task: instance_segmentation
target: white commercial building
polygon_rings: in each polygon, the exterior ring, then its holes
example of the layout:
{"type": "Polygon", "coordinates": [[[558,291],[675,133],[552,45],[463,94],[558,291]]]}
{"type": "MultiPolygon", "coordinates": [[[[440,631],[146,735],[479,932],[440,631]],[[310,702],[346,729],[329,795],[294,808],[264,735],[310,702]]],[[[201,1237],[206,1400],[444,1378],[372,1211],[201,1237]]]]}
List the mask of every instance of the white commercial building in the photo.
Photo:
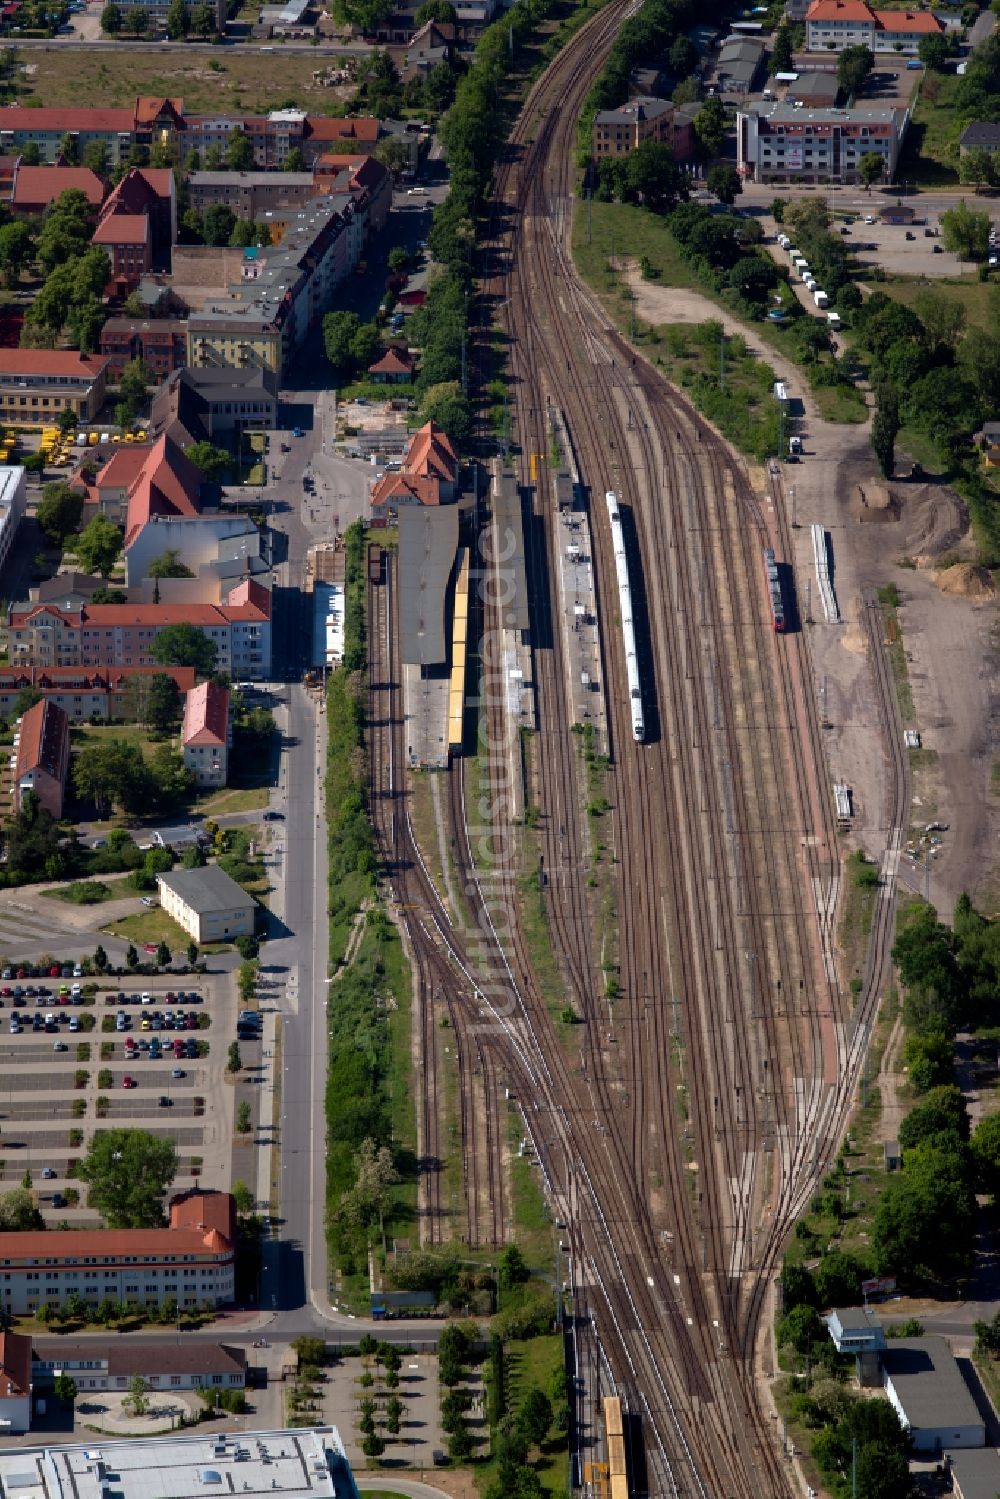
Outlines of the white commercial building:
{"type": "Polygon", "coordinates": [[[25,512],[26,502],[26,470],[21,466],[0,466],[0,574],[5,565],[15,536],[25,512]]]}
{"type": "Polygon", "coordinates": [[[902,1425],[909,1433],[915,1453],[939,1453],[949,1448],[982,1448],[985,1443],[985,1423],[948,1345],[940,1335],[892,1340],[880,1354],[884,1387],[902,1425]]]}
{"type": "Polygon", "coordinates": [[[195,1495],[271,1494],[283,1499],[358,1499],[358,1490],[337,1428],[325,1426],[300,1430],[242,1431],[238,1434],[175,1436],[119,1441],[93,1441],[86,1445],[8,1449],[0,1452],[0,1491],[6,1495],[45,1499],[106,1499],[111,1492],[119,1499],[189,1499],[195,1495]]]}
{"type": "Polygon", "coordinates": [[[776,102],[762,102],[737,112],[737,168],[745,180],[765,183],[860,182],[860,160],[873,153],[882,159],[882,182],[892,181],[909,120],[908,110],[886,106],[845,109],[807,109],[776,102]]]}

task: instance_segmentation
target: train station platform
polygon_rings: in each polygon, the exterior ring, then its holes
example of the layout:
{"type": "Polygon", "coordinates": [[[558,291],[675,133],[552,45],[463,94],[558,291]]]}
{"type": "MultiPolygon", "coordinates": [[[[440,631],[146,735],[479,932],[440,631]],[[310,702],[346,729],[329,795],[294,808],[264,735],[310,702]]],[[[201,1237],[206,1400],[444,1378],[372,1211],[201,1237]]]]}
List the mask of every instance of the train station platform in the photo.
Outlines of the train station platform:
{"type": "Polygon", "coordinates": [[[508,760],[512,793],[512,816],[521,817],[525,809],[521,731],[536,728],[535,690],[525,558],[523,497],[514,475],[504,471],[500,460],[494,460],[491,472],[490,506],[492,518],[489,539],[499,630],[498,665],[502,673],[506,740],[505,755],[508,760]]]}
{"type": "Polygon", "coordinates": [[[557,606],[562,635],[568,712],[572,723],[591,726],[594,733],[593,751],[600,756],[608,754],[608,735],[599,625],[596,604],[593,551],[590,522],[585,503],[573,497],[573,486],[561,486],[554,484],[557,507],[569,491],[570,503],[554,510],[554,529],[557,554],[557,606]]]}
{"type": "Polygon", "coordinates": [[[433,674],[417,665],[404,663],[402,669],[403,705],[407,764],[410,768],[447,769],[449,755],[449,714],[450,674],[443,666],[433,674]]]}

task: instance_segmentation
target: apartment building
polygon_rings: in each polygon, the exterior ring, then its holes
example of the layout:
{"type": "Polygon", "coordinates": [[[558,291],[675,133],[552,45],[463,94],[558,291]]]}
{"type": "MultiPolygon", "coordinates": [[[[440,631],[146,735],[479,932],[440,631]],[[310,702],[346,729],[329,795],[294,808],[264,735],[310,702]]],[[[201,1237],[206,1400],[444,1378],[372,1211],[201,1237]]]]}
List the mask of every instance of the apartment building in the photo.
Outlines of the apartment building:
{"type": "Polygon", "coordinates": [[[70,752],[69,719],[63,709],[49,699],[42,698],[22,715],[17,728],[13,756],[13,778],[11,790],[14,812],[20,812],[26,794],[30,791],[36,795],[41,806],[57,821],[62,815],[70,752]]]}
{"type": "Polygon", "coordinates": [[[38,427],[51,425],[62,410],[68,406],[81,423],[94,421],[104,404],[106,392],[107,360],[99,356],[85,355],[75,351],[13,348],[2,348],[0,352],[0,425],[38,427]]]}
{"type": "Polygon", "coordinates": [[[172,145],[183,127],[183,103],[179,100],[139,96],[131,107],[111,108],[86,106],[30,109],[17,105],[0,106],[0,153],[21,155],[27,145],[37,146],[42,164],[55,164],[60,158],[63,139],[68,135],[74,138],[81,158],[88,144],[95,143],[105,147],[111,167],[124,163],[134,146],[172,145]]]}
{"type": "Polygon", "coordinates": [[[72,722],[93,719],[128,719],[129,683],[136,677],[148,677],[156,673],[163,673],[173,678],[182,694],[191,690],[197,681],[194,667],[168,667],[157,665],[146,667],[117,668],[101,671],[62,667],[11,669],[0,669],[0,716],[11,718],[19,694],[26,687],[34,688],[60,707],[72,722]]]}
{"type": "Polygon", "coordinates": [[[908,111],[884,106],[849,109],[800,109],[786,103],[761,103],[737,112],[737,169],[747,180],[765,183],[818,182],[859,183],[861,158],[872,153],[882,157],[884,182],[892,181],[909,119],[908,111]]]}
{"type": "Polygon", "coordinates": [[[916,56],[922,36],[943,34],[943,27],[930,10],[875,11],[862,0],[812,0],[805,14],[807,51],[840,51],[849,46],[866,45],[873,53],[892,53],[916,56]]]}
{"type": "Polygon", "coordinates": [[[666,100],[645,96],[631,100],[615,109],[599,111],[595,117],[592,135],[592,149],[595,160],[624,155],[648,140],[671,146],[677,160],[684,160],[693,153],[694,139],[690,120],[679,114],[677,106],[666,100]]]}
{"type": "Polygon", "coordinates": [[[199,171],[191,174],[187,182],[191,208],[201,214],[210,206],[220,205],[230,208],[239,219],[261,221],[272,210],[304,206],[323,189],[311,172],[255,172],[199,171]]]}
{"type": "Polygon", "coordinates": [[[231,740],[230,695],[227,689],[211,681],[205,681],[186,694],[181,734],[183,760],[200,787],[222,787],[228,783],[228,754],[231,740]]]}
{"type": "Polygon", "coordinates": [[[128,666],[156,666],[152,645],[162,630],[173,624],[190,623],[204,632],[217,649],[217,669],[240,679],[268,679],[271,672],[271,597],[269,591],[253,579],[244,579],[229,590],[224,603],[80,605],[67,609],[49,603],[8,606],[7,633],[10,662],[16,668],[38,667],[105,668],[128,666]]]}
{"type": "Polygon", "coordinates": [[[194,1192],[172,1199],[168,1227],[156,1229],[57,1230],[0,1232],[0,1307],[8,1316],[31,1316],[43,1305],[61,1305],[70,1295],[79,1295],[94,1308],[105,1300],[140,1306],[161,1306],[166,1300],[175,1300],[179,1308],[226,1305],[234,1300],[235,1207],[230,1193],[194,1192]]]}
{"type": "Polygon", "coordinates": [[[244,252],[242,280],[229,286],[225,295],[211,299],[188,319],[188,364],[195,369],[212,365],[255,367],[273,371],[281,381],[296,350],[330,306],[335,289],[358,262],[365,239],[367,204],[349,194],[336,194],[315,199],[305,208],[291,212],[280,244],[244,252]]]}
{"type": "Polygon", "coordinates": [[[107,320],[101,331],[100,352],[108,361],[107,375],[110,380],[117,381],[128,363],[135,359],[142,359],[161,381],[185,366],[187,355],[186,322],[179,319],[137,319],[126,317],[114,317],[107,320]]]}

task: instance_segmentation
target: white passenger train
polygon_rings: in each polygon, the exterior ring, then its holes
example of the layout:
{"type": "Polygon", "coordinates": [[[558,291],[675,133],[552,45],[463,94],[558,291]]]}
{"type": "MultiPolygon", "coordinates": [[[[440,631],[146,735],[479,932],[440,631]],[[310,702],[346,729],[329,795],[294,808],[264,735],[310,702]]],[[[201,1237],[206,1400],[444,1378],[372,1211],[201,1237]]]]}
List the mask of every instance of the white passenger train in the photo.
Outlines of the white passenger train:
{"type": "Polygon", "coordinates": [[[637,656],[630,581],[617,495],[612,491],[606,491],[606,501],[612,533],[622,624],[633,736],[637,742],[642,742],[645,734],[644,717],[637,656]]]}

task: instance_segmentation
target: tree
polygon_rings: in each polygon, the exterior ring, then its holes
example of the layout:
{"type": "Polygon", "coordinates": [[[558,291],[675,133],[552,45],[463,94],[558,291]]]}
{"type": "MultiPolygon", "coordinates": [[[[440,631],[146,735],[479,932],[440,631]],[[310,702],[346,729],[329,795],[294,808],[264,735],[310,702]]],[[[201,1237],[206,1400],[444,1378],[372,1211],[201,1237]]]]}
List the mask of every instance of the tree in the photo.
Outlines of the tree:
{"type": "Polygon", "coordinates": [[[136,5],[128,8],[125,13],[124,20],[124,29],[134,35],[143,35],[148,31],[149,19],[148,13],[143,6],[136,5]]]}
{"type": "Polygon", "coordinates": [[[644,141],[621,162],[620,195],[627,201],[639,201],[655,212],[668,213],[682,197],[686,197],[686,179],[676,164],[670,147],[659,142],[644,141]]]}
{"type": "Polygon", "coordinates": [[[861,91],[874,66],[874,58],[870,49],[864,44],[844,48],[837,58],[837,78],[841,87],[847,95],[853,97],[861,91]]]}
{"type": "Polygon", "coordinates": [[[370,1137],[363,1140],[355,1158],[356,1178],[354,1186],[343,1196],[339,1211],[346,1221],[368,1228],[378,1223],[384,1246],[385,1238],[384,1219],[391,1200],[390,1188],[400,1180],[388,1145],[378,1146],[370,1137]]]}
{"type": "Polygon", "coordinates": [[[255,165],[253,142],[247,133],[241,129],[237,129],[230,134],[226,147],[226,163],[229,171],[247,171],[252,169],[255,165]]]}
{"type": "Polygon", "coordinates": [[[366,1457],[370,1459],[377,1459],[381,1457],[385,1449],[385,1445],[384,1440],[374,1433],[369,1433],[364,1438],[362,1444],[362,1449],[366,1457]]]}
{"type": "Polygon", "coordinates": [[[131,414],[129,419],[142,408],[146,401],[150,385],[155,383],[155,374],[142,358],[136,358],[129,361],[124,367],[119,384],[119,394],[122,403],[127,406],[131,414]]]}
{"type": "Polygon", "coordinates": [[[137,1374],[132,1377],[129,1383],[128,1393],[123,1401],[123,1405],[132,1417],[137,1418],[147,1414],[149,1409],[149,1401],[148,1397],[151,1386],[143,1376],[137,1374]]]}
{"type": "Polygon", "coordinates": [[[801,1303],[782,1316],[778,1321],[776,1334],[779,1345],[788,1345],[801,1354],[808,1354],[813,1344],[818,1344],[828,1333],[815,1308],[801,1303]]]}
{"type": "Polygon", "coordinates": [[[991,223],[989,213],[970,210],[963,197],[954,208],[942,212],[940,216],[941,237],[945,248],[963,259],[982,259],[988,254],[991,223]]]}
{"type": "Polygon", "coordinates": [[[210,204],[203,213],[201,223],[201,232],[206,244],[212,246],[228,245],[236,223],[236,216],[230,208],[222,204],[210,204]]]}
{"type": "Polygon", "coordinates": [[[825,1254],[815,1272],[815,1285],[820,1305],[825,1308],[856,1304],[861,1282],[866,1276],[868,1270],[852,1255],[842,1251],[835,1250],[825,1254]]]}
{"type": "Polygon", "coordinates": [[[421,416],[423,421],[432,420],[443,429],[459,447],[464,447],[472,436],[472,410],[467,398],[462,395],[457,381],[448,381],[430,387],[426,392],[421,403],[421,416]]]}
{"type": "Polygon", "coordinates": [[[185,450],[185,455],[201,472],[210,483],[220,480],[230,461],[229,454],[223,449],[207,441],[199,441],[189,445],[185,450]]]}
{"type": "Polygon", "coordinates": [[[288,151],[282,163],[283,171],[290,173],[299,173],[306,169],[305,158],[300,148],[296,145],[288,151]]]}
{"type": "Polygon", "coordinates": [[[164,968],[169,967],[171,960],[171,953],[167,943],[161,940],[157,945],[156,956],[156,962],[159,967],[164,968]]]}
{"type": "Polygon", "coordinates": [[[994,184],[995,176],[995,166],[993,152],[980,148],[971,148],[959,159],[959,175],[962,183],[973,185],[977,195],[984,185],[990,186],[994,184]]]}
{"type": "Polygon", "coordinates": [[[180,752],[168,744],[159,744],[147,764],[149,787],[154,807],[167,812],[186,798],[193,783],[193,774],[186,765],[180,752]]]}
{"type": "Polygon", "coordinates": [[[552,1423],[552,1409],[551,1402],[541,1389],[533,1386],[525,1395],[517,1415],[517,1427],[529,1446],[540,1446],[548,1432],[552,1423]]]}
{"type": "Polygon", "coordinates": [[[76,555],[89,573],[108,578],[121,552],[123,540],[121,531],[102,513],[98,511],[74,544],[76,555]]]}
{"type": "Polygon", "coordinates": [[[966,326],[966,309],[962,303],[930,290],[919,291],[914,300],[913,306],[925,330],[933,360],[937,363],[950,363],[966,326]]]}
{"type": "Polygon", "coordinates": [[[717,163],[710,168],[706,177],[706,186],[723,204],[732,205],[742,190],[742,180],[736,168],[729,163],[717,163]]]}
{"type": "Polygon", "coordinates": [[[502,1250],[498,1257],[498,1279],[501,1290],[509,1290],[518,1285],[526,1283],[530,1278],[530,1270],[518,1245],[509,1245],[502,1250]]]}
{"type": "Polygon", "coordinates": [[[915,1093],[922,1094],[954,1080],[954,1052],[952,1039],[941,1029],[932,1029],[924,1032],[910,1034],[904,1043],[902,1058],[909,1082],[915,1093]]]}
{"type": "Polygon", "coordinates": [[[215,669],[217,656],[217,647],[201,629],[186,622],[164,627],[153,643],[151,654],[160,665],[193,666],[200,676],[211,676],[215,669]]]}
{"type": "Polygon", "coordinates": [[[859,1447],[857,1456],[856,1477],[856,1488],[858,1499],[908,1499],[912,1491],[909,1468],[906,1456],[896,1447],[891,1447],[883,1443],[867,1443],[859,1447]]]}
{"type": "Polygon", "coordinates": [[[352,338],[350,346],[351,359],[357,368],[364,370],[378,358],[381,342],[379,330],[374,323],[362,323],[352,338]]]}
{"type": "Polygon", "coordinates": [[[943,33],[930,33],[921,37],[918,46],[918,56],[921,62],[928,68],[939,72],[944,70],[952,53],[952,49],[949,40],[943,33]]]}
{"type": "Polygon", "coordinates": [[[111,36],[121,32],[123,18],[120,6],[112,0],[104,8],[101,14],[101,26],[103,31],[111,36]]]}
{"type": "Polygon", "coordinates": [[[32,707],[37,703],[43,700],[44,694],[40,689],[32,686],[24,686],[18,693],[14,701],[12,718],[19,719],[32,707]]]}
{"type": "Polygon", "coordinates": [[[191,27],[196,36],[207,37],[214,35],[217,30],[216,14],[215,7],[203,0],[193,7],[191,18],[191,27]]]}
{"type": "Polygon", "coordinates": [[[89,1185],[88,1205],[99,1213],[110,1228],[147,1228],[160,1226],[164,1220],[163,1200],[176,1174],[177,1166],[176,1148],[172,1139],[160,1138],[140,1129],[114,1128],[96,1133],[78,1167],[78,1176],[89,1185]]]}
{"type": "Polygon", "coordinates": [[[130,678],[126,685],[123,704],[126,717],[159,732],[166,732],[173,727],[180,717],[183,705],[180,691],[173,677],[167,673],[157,672],[130,678]]]}
{"type": "Polygon", "coordinates": [[[232,1041],[229,1045],[227,1059],[227,1071],[231,1074],[239,1073],[242,1069],[242,1059],[238,1042],[232,1041]]]}
{"type": "Polygon", "coordinates": [[[250,1105],[247,1100],[241,1100],[237,1108],[236,1117],[236,1128],[238,1133],[243,1134],[247,1134],[251,1132],[252,1128],[252,1117],[250,1105]]]}
{"type": "Polygon", "coordinates": [[[56,1397],[62,1404],[69,1405],[75,1401],[78,1391],[77,1384],[72,1377],[64,1373],[60,1373],[54,1378],[53,1390],[56,1397]]]}
{"type": "Polygon", "coordinates": [[[356,313],[347,311],[336,311],[327,314],[323,320],[323,335],[325,354],[338,376],[349,373],[351,366],[351,344],[361,325],[360,319],[356,313]]]}
{"type": "Polygon", "coordinates": [[[108,966],[108,959],[107,952],[100,943],[94,950],[92,958],[92,963],[95,970],[99,973],[105,972],[108,966]]]}
{"type": "Polygon", "coordinates": [[[894,470],[894,443],[900,426],[898,393],[892,384],[882,383],[876,387],[876,407],[871,430],[871,444],[878,462],[880,471],[884,477],[891,478],[894,470]]]}
{"type": "Polygon", "coordinates": [[[415,15],[415,25],[419,28],[429,21],[452,24],[456,22],[456,10],[449,0],[423,0],[415,15]]]}
{"type": "Polygon", "coordinates": [[[43,1230],[46,1226],[44,1219],[37,1206],[31,1190],[23,1185],[0,1195],[0,1231],[16,1231],[43,1230]]]}
{"type": "Polygon", "coordinates": [[[74,488],[63,481],[57,481],[45,485],[37,509],[37,521],[44,534],[53,544],[60,545],[77,529],[82,513],[84,500],[82,491],[74,488]]]}
{"type": "Polygon", "coordinates": [[[792,70],[794,57],[791,28],[787,22],[783,22],[778,28],[774,36],[769,72],[772,76],[779,72],[787,72],[792,70]]]}
{"type": "Polygon", "coordinates": [[[868,193],[870,193],[873,185],[881,180],[884,173],[885,159],[879,152],[866,152],[860,159],[858,167],[859,173],[868,193]]]}
{"type": "Polygon", "coordinates": [[[937,1278],[952,1278],[967,1270],[973,1242],[974,1197],[963,1157],[953,1150],[944,1148],[935,1143],[918,1145],[906,1155],[905,1169],[887,1184],[877,1205],[871,1240],[878,1272],[912,1276],[926,1275],[937,1278]]]}
{"type": "Polygon", "coordinates": [[[970,1142],[970,1152],[977,1184],[980,1190],[994,1197],[1000,1196],[1000,1114],[991,1114],[981,1120],[972,1135],[970,1142]]]}
{"type": "Polygon", "coordinates": [[[73,761],[73,776],[74,786],[79,796],[94,803],[99,815],[107,816],[115,804],[127,812],[140,810],[149,801],[150,777],[139,745],[120,739],[92,740],[80,748],[73,761]]]}
{"type": "Polygon", "coordinates": [[[34,242],[30,229],[23,221],[15,220],[0,227],[0,270],[3,274],[5,285],[10,287],[16,284],[21,271],[30,261],[34,253],[34,242]]]}
{"type": "Polygon", "coordinates": [[[189,24],[187,7],[184,0],[171,0],[166,16],[166,29],[168,38],[172,40],[181,40],[186,36],[189,24]]]}
{"type": "Polygon", "coordinates": [[[237,1214],[241,1217],[248,1217],[254,1212],[256,1205],[256,1199],[255,1195],[248,1185],[242,1180],[235,1180],[231,1186],[231,1190],[237,1214]]]}
{"type": "Polygon", "coordinates": [[[94,139],[90,141],[85,145],[82,158],[82,164],[97,175],[104,177],[108,171],[109,161],[107,145],[103,141],[94,139]]]}
{"type": "Polygon", "coordinates": [[[197,961],[199,952],[197,943],[191,941],[188,945],[186,952],[187,960],[189,965],[194,965],[197,961]]]}
{"type": "Polygon", "coordinates": [[[698,48],[687,35],[681,34],[673,41],[668,54],[668,60],[670,71],[674,78],[679,80],[693,73],[698,64],[699,56],[698,48]]]}
{"type": "Polygon", "coordinates": [[[707,99],[694,120],[694,128],[703,156],[707,158],[716,156],[720,151],[726,132],[727,125],[724,107],[718,96],[707,99]]]}

